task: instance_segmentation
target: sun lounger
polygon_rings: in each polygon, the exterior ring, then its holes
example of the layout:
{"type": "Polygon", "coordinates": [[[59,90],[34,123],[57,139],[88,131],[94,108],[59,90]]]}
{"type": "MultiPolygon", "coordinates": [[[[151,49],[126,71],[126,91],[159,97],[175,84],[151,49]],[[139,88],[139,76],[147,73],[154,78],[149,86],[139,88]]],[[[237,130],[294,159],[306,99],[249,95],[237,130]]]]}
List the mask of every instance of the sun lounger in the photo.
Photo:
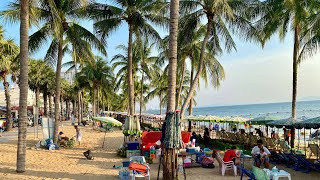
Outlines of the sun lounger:
{"type": "Polygon", "coordinates": [[[266,138],[267,145],[268,149],[275,149],[276,148],[276,144],[273,140],[272,138],[266,138]]]}
{"type": "Polygon", "coordinates": [[[317,157],[318,160],[319,158],[320,149],[319,146],[316,144],[309,144],[309,147],[311,152],[309,156],[309,158],[313,155],[317,157]]]}

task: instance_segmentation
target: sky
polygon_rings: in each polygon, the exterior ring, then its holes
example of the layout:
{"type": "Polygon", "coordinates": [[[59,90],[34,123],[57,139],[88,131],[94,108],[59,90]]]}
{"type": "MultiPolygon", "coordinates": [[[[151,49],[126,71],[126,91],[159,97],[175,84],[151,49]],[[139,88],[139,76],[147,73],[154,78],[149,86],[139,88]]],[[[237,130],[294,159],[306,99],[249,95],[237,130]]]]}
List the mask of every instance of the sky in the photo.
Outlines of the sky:
{"type": "MultiPolygon", "coordinates": [[[[224,67],[226,75],[226,79],[222,82],[220,87],[216,89],[210,86],[206,87],[202,81],[196,97],[197,107],[206,106],[228,105],[241,104],[251,104],[281,102],[287,102],[291,101],[292,83],[292,59],[293,37],[290,35],[281,42],[276,35],[269,41],[263,49],[259,45],[242,41],[235,36],[235,40],[237,45],[237,50],[217,58],[224,67]]],[[[316,55],[307,59],[299,66],[298,83],[298,99],[302,100],[311,97],[316,97],[320,100],[320,52],[316,55]]],[[[116,48],[119,44],[127,44],[128,34],[128,29],[126,25],[123,25],[115,32],[110,35],[107,42],[107,51],[108,55],[107,59],[110,60],[115,54],[119,53],[116,48]]],[[[5,30],[5,37],[14,39],[18,45],[19,42],[19,24],[11,24],[0,21],[5,30]]],[[[48,46],[44,45],[41,50],[31,56],[35,58],[43,58],[48,46]]],[[[158,109],[158,99],[153,99],[148,103],[147,107],[154,109],[158,109]]],[[[0,0],[0,11],[6,9],[7,5],[10,0],[0,0]]],[[[92,31],[93,27],[91,22],[81,22],[85,27],[92,31]]],[[[70,61],[71,57],[65,57],[64,62],[70,61]]],[[[30,33],[34,32],[37,28],[33,28],[30,33]]],[[[162,31],[162,36],[166,33],[162,31]]],[[[104,2],[104,0],[99,1],[104,2]]]]}

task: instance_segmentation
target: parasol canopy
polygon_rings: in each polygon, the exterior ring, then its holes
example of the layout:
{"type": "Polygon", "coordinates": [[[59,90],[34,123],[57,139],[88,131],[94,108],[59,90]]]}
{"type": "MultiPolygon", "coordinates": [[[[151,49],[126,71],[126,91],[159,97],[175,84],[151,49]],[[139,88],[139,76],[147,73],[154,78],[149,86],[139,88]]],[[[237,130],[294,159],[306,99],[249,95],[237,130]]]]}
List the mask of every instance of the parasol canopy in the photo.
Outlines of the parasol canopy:
{"type": "Polygon", "coordinates": [[[264,125],[268,123],[269,122],[277,120],[280,120],[280,118],[275,116],[260,116],[262,117],[258,117],[248,120],[247,123],[254,125],[264,125]]]}
{"type": "Polygon", "coordinates": [[[122,126],[122,123],[115,119],[111,117],[93,117],[92,119],[97,121],[101,121],[103,123],[113,126],[118,126],[118,127],[122,126]]]}
{"type": "Polygon", "coordinates": [[[316,129],[320,128],[320,117],[314,117],[316,118],[307,119],[302,121],[295,124],[295,127],[301,129],[301,128],[312,129],[310,128],[316,129]]]}
{"type": "Polygon", "coordinates": [[[289,128],[293,127],[296,123],[301,121],[300,119],[296,119],[294,122],[292,118],[288,118],[286,119],[276,120],[266,123],[267,126],[273,127],[280,128],[284,127],[289,128]]]}

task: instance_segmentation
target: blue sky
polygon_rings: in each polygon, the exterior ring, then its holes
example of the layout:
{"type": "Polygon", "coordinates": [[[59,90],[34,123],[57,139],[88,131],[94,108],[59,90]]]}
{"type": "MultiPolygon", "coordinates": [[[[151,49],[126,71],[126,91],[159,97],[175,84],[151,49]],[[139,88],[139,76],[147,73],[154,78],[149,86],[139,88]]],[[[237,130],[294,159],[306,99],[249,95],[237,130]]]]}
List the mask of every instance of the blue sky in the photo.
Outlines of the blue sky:
{"type": "MultiPolygon", "coordinates": [[[[225,69],[226,75],[226,79],[221,83],[221,87],[217,90],[209,86],[207,88],[202,84],[196,98],[199,106],[222,105],[238,104],[257,103],[282,102],[291,100],[292,68],[292,36],[288,36],[284,41],[279,41],[276,35],[266,45],[263,50],[260,45],[244,42],[236,37],[237,50],[218,58],[225,69]]],[[[320,85],[319,81],[320,73],[320,56],[316,55],[302,63],[299,68],[298,91],[298,98],[309,97],[320,97],[320,85]]],[[[127,43],[128,35],[127,26],[123,25],[114,33],[109,36],[107,51],[109,60],[117,53],[116,46],[127,43]]],[[[4,22],[0,22],[4,26],[5,32],[5,37],[12,38],[19,44],[19,24],[4,24],[4,22]]],[[[48,46],[43,46],[41,50],[31,56],[35,58],[43,58],[48,46]]],[[[158,99],[151,100],[147,107],[158,108],[158,99]]],[[[0,0],[0,10],[6,9],[9,0],[0,0]]],[[[92,30],[92,22],[82,22],[80,23],[90,30],[92,30]]],[[[70,57],[65,57],[64,62],[70,60],[70,57]]],[[[99,1],[104,2],[104,0],[99,1]]]]}

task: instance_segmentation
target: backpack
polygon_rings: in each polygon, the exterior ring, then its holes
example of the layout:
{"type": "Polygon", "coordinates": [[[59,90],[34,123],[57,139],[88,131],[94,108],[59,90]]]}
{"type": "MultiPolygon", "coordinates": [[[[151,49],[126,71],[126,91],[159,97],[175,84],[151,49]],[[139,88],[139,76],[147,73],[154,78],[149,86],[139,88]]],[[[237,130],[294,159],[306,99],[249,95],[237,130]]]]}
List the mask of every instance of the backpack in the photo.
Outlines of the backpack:
{"type": "Polygon", "coordinates": [[[94,159],[93,154],[91,150],[86,150],[88,151],[83,152],[84,156],[89,160],[93,160],[94,159]]]}

